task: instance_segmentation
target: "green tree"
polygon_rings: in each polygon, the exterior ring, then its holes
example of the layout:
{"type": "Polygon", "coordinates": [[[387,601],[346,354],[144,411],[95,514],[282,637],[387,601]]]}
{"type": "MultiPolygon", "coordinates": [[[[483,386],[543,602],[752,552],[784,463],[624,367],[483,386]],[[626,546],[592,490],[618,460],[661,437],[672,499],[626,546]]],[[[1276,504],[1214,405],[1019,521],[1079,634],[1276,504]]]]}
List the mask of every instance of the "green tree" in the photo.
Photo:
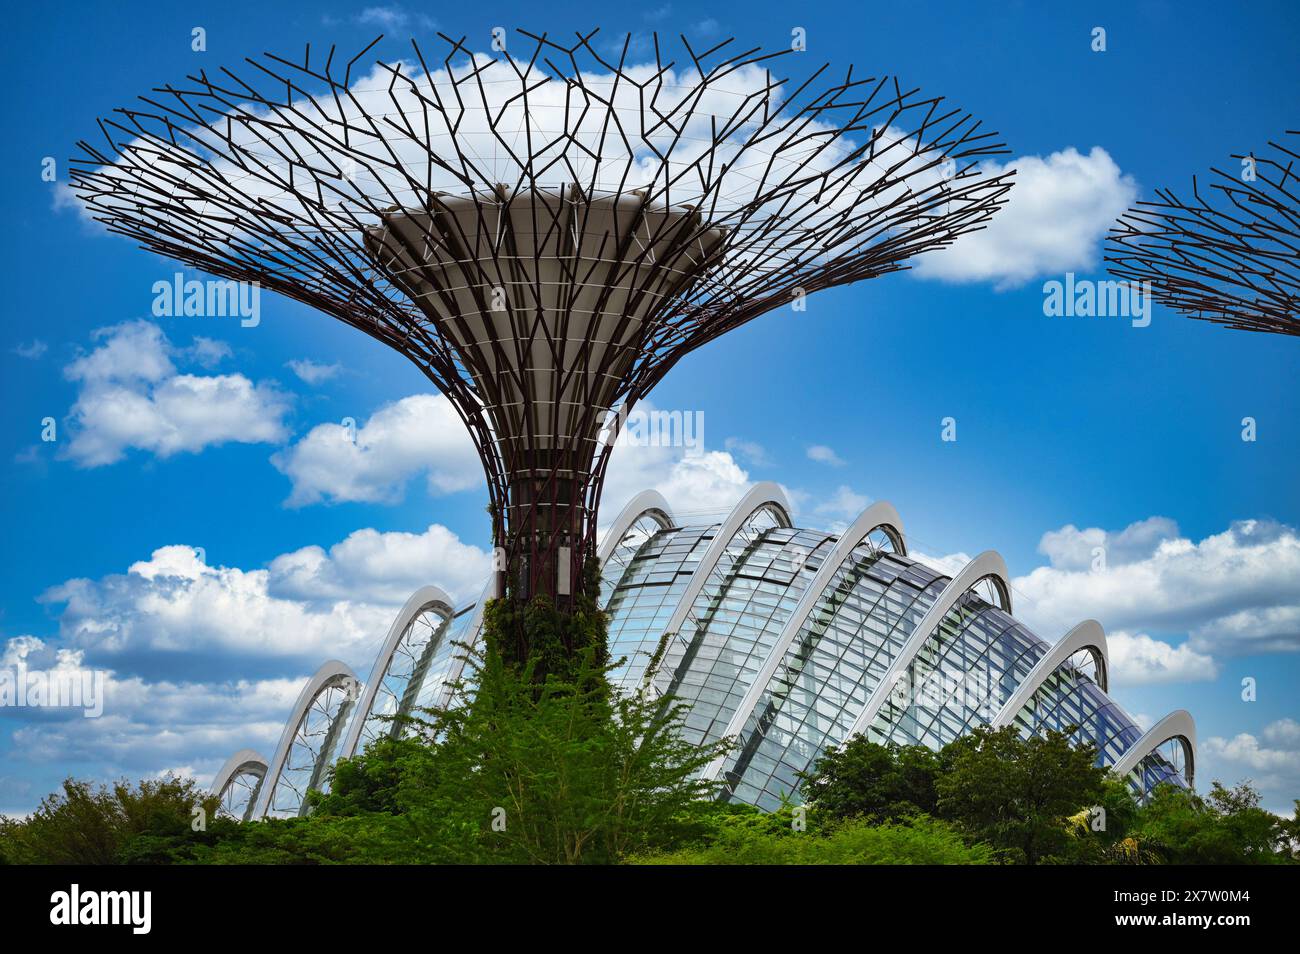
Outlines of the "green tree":
{"type": "Polygon", "coordinates": [[[340,759],[333,768],[329,793],[309,792],[313,816],[351,816],[368,813],[397,814],[401,809],[400,795],[404,779],[420,765],[428,762],[433,756],[433,749],[425,739],[410,736],[396,737],[385,735],[368,745],[362,754],[348,759],[340,759]]]}
{"type": "Polygon", "coordinates": [[[1300,800],[1293,800],[1293,815],[1287,819],[1280,820],[1279,824],[1281,835],[1281,849],[1290,861],[1300,861],[1300,800]]]}
{"type": "Polygon", "coordinates": [[[1287,862],[1292,854],[1287,822],[1261,807],[1259,792],[1247,781],[1229,789],[1216,780],[1206,797],[1172,785],[1159,786],[1140,813],[1135,829],[1154,846],[1168,864],[1246,864],[1287,862]]]}
{"type": "Polygon", "coordinates": [[[1091,746],[1075,747],[1064,733],[1050,730],[1046,735],[1022,739],[1014,726],[995,730],[984,726],[950,744],[945,751],[946,769],[936,782],[939,815],[956,823],[974,839],[986,842],[1003,852],[1005,860],[1033,864],[1068,854],[1071,848],[1068,819],[1083,809],[1097,804],[1102,797],[1105,770],[1095,765],[1096,753],[1091,746]]]}
{"type": "Polygon", "coordinates": [[[933,814],[937,805],[936,780],[941,770],[940,755],[922,745],[899,746],[895,744],[883,745],[867,741],[866,737],[859,735],[849,740],[845,745],[828,749],[805,778],[803,793],[808,802],[821,814],[833,819],[845,819],[861,816],[884,821],[891,821],[923,813],[933,814]]]}
{"type": "Polygon", "coordinates": [[[587,652],[580,657],[570,682],[553,675],[539,684],[530,665],[519,671],[490,649],[471,658],[473,689],[462,684],[451,707],[431,714],[424,727],[433,742],[428,759],[409,760],[395,802],[425,843],[460,845],[466,860],[541,863],[613,863],[625,855],[669,842],[681,832],[682,819],[698,801],[712,797],[716,785],[699,780],[698,771],[727,749],[723,743],[699,748],[681,739],[682,707],[634,695],[610,694],[606,678],[608,668],[587,652]]]}
{"type": "Polygon", "coordinates": [[[218,799],[199,789],[192,780],[169,776],[132,785],[123,781],[108,787],[94,787],[88,782],[66,779],[60,792],[47,796],[33,814],[21,822],[7,819],[0,823],[0,854],[8,863],[97,865],[164,862],[179,859],[201,842],[213,840],[233,824],[217,818],[218,799]],[[196,832],[195,818],[203,820],[196,832]]]}

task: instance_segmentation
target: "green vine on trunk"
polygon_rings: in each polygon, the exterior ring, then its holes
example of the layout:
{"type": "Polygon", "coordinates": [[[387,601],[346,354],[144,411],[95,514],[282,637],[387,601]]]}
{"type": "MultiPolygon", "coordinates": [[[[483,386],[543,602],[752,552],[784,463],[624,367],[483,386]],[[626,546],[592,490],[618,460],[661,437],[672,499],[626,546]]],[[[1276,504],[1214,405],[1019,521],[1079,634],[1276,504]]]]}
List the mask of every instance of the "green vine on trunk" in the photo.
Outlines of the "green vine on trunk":
{"type": "Polygon", "coordinates": [[[607,639],[608,617],[599,607],[600,574],[598,561],[592,557],[585,561],[581,587],[573,613],[559,609],[549,597],[540,594],[525,602],[511,596],[489,600],[485,607],[483,623],[484,641],[489,653],[496,653],[506,665],[520,673],[530,668],[532,680],[540,686],[552,677],[571,682],[580,670],[603,672],[609,662],[607,639]],[[579,664],[585,658],[588,662],[585,667],[579,664]]]}

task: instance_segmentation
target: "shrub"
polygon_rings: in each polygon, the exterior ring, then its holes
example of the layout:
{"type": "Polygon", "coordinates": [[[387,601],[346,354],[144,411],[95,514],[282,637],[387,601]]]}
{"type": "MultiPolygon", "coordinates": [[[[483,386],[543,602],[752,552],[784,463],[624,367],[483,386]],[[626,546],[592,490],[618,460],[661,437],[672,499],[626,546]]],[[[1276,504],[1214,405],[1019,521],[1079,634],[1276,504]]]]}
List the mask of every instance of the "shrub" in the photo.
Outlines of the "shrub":
{"type": "MultiPolygon", "coordinates": [[[[774,830],[772,823],[739,815],[721,824],[711,844],[633,857],[629,863],[668,865],[867,865],[902,864],[991,864],[995,853],[985,844],[967,844],[958,831],[944,822],[924,816],[877,825],[861,818],[841,822],[823,831],[796,832],[789,827],[788,815],[782,830],[774,830]]],[[[779,819],[776,814],[766,819],[779,819]]]]}
{"type": "Polygon", "coordinates": [[[699,780],[697,772],[726,749],[722,744],[698,748],[681,740],[678,730],[683,714],[680,706],[609,692],[605,678],[607,668],[588,656],[575,667],[573,682],[552,676],[539,685],[530,667],[519,672],[490,649],[473,657],[474,698],[461,686],[452,707],[432,714],[425,728],[435,739],[428,758],[412,760],[396,794],[397,804],[426,842],[463,844],[467,861],[576,863],[616,861],[628,853],[664,844],[680,833],[694,803],[712,796],[716,785],[699,780]]]}
{"type": "Polygon", "coordinates": [[[22,822],[5,819],[0,825],[0,854],[8,863],[97,865],[168,862],[181,859],[198,844],[216,839],[234,825],[216,818],[218,800],[197,787],[192,780],[170,776],[133,785],[123,781],[106,788],[71,779],[65,780],[61,792],[47,796],[32,815],[22,822]],[[192,830],[198,808],[206,830],[192,830]]]}

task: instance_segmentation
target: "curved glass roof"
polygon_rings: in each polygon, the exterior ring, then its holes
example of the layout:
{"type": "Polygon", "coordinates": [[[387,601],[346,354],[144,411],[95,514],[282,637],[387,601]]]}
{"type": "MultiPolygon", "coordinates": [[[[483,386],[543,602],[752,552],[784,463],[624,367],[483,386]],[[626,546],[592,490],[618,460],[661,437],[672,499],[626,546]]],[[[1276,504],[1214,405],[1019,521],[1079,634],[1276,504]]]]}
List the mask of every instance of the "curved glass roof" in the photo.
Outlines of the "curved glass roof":
{"type": "MultiPolygon", "coordinates": [[[[882,545],[883,534],[861,542],[834,572],[801,623],[748,713],[721,774],[728,798],[773,810],[786,798],[797,800],[801,777],[830,746],[843,743],[874,692],[886,691],[885,701],[865,732],[872,741],[941,747],[978,726],[990,723],[1051,647],[975,587],[958,598],[891,688],[880,685],[888,669],[951,579],[882,545]]],[[[712,742],[723,735],[836,539],[826,533],[775,526],[737,540],[687,613],[687,625],[667,639],[665,651],[649,680],[645,674],[668,622],[719,525],[663,529],[640,541],[633,556],[604,577],[602,590],[610,614],[611,658],[630,657],[616,672],[618,686],[631,691],[645,683],[688,704],[685,733],[691,742],[712,742]]],[[[1098,764],[1113,765],[1143,734],[1132,718],[1095,683],[1094,674],[1074,657],[1046,677],[1013,722],[1026,737],[1054,727],[1098,747],[1098,764]]],[[[1129,778],[1141,793],[1161,781],[1188,784],[1172,759],[1158,750],[1145,757],[1129,778]]]]}
{"type": "MultiPolygon", "coordinates": [[[[775,507],[761,506],[744,519],[665,528],[657,521],[633,519],[602,567],[601,598],[609,617],[609,646],[617,688],[672,697],[686,706],[685,736],[693,743],[710,743],[734,732],[736,745],[709,771],[724,782],[724,797],[768,809],[798,798],[803,776],[823,753],[861,729],[871,741],[939,747],[1000,716],[1027,737],[1055,728],[1098,748],[1098,765],[1113,766],[1143,738],[1142,729],[1098,684],[1093,656],[1085,651],[1064,659],[1052,672],[1035,673],[1051,645],[1008,614],[987,577],[959,594],[952,579],[896,551],[902,538],[876,529],[850,549],[838,550],[834,534],[790,527],[775,507]],[[1040,680],[1017,713],[1001,710],[1031,676],[1040,680]],[[929,634],[916,632],[936,603],[947,609],[929,634]],[[717,540],[726,526],[738,527],[727,541],[717,540]]],[[[339,693],[323,692],[305,714],[280,777],[265,782],[274,786],[268,814],[285,815],[300,811],[307,788],[325,787],[341,720],[362,719],[362,743],[399,728],[381,717],[446,704],[448,684],[460,676],[465,644],[478,642],[480,617],[472,603],[447,620],[424,612],[413,620],[369,712],[355,711],[339,693]]],[[[1188,787],[1190,768],[1178,743],[1164,741],[1138,760],[1128,780],[1141,796],[1163,781],[1188,787]]]]}

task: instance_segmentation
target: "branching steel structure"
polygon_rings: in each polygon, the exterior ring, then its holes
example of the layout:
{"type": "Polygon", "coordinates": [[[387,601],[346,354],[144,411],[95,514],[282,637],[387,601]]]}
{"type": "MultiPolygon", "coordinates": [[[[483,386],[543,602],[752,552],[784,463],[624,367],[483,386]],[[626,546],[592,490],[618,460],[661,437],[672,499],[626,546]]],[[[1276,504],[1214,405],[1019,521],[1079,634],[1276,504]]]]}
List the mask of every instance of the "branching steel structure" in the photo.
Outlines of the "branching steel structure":
{"type": "Polygon", "coordinates": [[[653,63],[636,66],[594,42],[595,31],[567,43],[521,31],[523,51],[488,58],[447,37],[437,60],[412,41],[410,61],[377,64],[362,78],[357,67],[374,42],[343,64],[335,50],[293,62],[271,54],[250,60],[251,82],[226,69],[161,88],[100,122],[104,144],[83,143],[72,173],[74,187],[99,221],[151,249],[221,277],[258,283],[346,322],[409,357],[454,405],[473,437],[487,476],[495,541],[506,557],[497,592],[550,594],[567,607],[595,541],[596,513],[610,448],[627,412],[688,352],[752,319],[808,293],[902,269],[909,258],[982,227],[1010,190],[1010,177],[980,175],[979,160],[1007,151],[969,115],[887,78],[845,77],[819,89],[828,66],[797,83],[774,77],[792,52],[738,51],[730,40],[697,52],[684,37],[678,60],[668,59],[655,36],[653,63]]]}
{"type": "Polygon", "coordinates": [[[1136,282],[1150,282],[1155,299],[1186,315],[1246,330],[1300,335],[1300,151],[1300,131],[1290,129],[1286,143],[1270,142],[1268,150],[1259,155],[1233,155],[1243,166],[1236,175],[1217,169],[1207,194],[1193,177],[1191,201],[1185,201],[1169,190],[1157,190],[1157,201],[1142,202],[1122,216],[1109,237],[1106,261],[1113,276],[1136,282]]]}

